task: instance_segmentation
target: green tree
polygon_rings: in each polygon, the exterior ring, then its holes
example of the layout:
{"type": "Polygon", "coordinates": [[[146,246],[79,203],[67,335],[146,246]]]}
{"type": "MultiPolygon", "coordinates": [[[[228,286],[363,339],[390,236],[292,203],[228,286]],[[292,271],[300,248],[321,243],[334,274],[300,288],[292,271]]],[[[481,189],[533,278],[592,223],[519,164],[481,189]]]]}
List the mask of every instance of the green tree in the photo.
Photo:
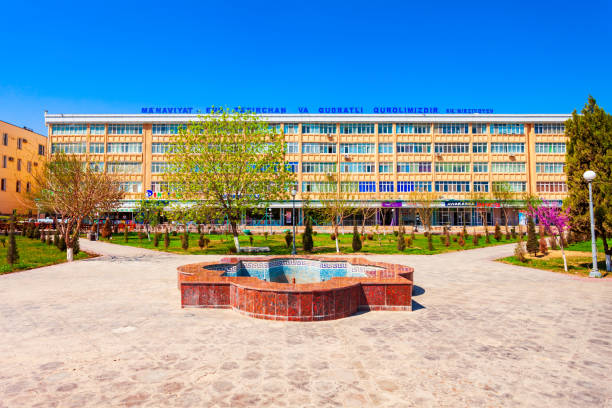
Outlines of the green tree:
{"type": "Polygon", "coordinates": [[[599,107],[593,97],[589,96],[588,101],[579,115],[575,110],[570,118],[565,122],[565,133],[567,137],[567,148],[565,172],[567,176],[568,196],[566,203],[570,208],[573,229],[586,234],[590,234],[590,226],[588,186],[582,174],[587,170],[592,170],[597,174],[596,178],[592,183],[593,200],[595,219],[596,234],[602,238],[606,260],[606,270],[610,272],[612,251],[608,241],[612,235],[612,116],[599,107]]]}
{"type": "Polygon", "coordinates": [[[160,222],[161,216],[167,201],[143,198],[138,202],[136,210],[135,220],[143,224],[149,241],[151,240],[150,235],[150,227],[155,228],[160,222]]]}
{"type": "Polygon", "coordinates": [[[529,215],[527,218],[527,242],[526,247],[527,251],[535,256],[539,248],[538,240],[536,236],[535,225],[533,218],[529,215]]]}
{"type": "Polygon", "coordinates": [[[397,250],[401,252],[405,250],[406,244],[406,242],[404,236],[404,227],[402,223],[401,216],[400,219],[397,240],[397,250]]]}
{"type": "Polygon", "coordinates": [[[353,252],[358,252],[361,250],[362,246],[362,242],[356,224],[354,224],[352,242],[352,246],[353,252]]]}
{"type": "Polygon", "coordinates": [[[166,249],[169,247],[170,243],[170,235],[167,227],[164,234],[164,248],[166,249]]]}
{"type": "Polygon", "coordinates": [[[13,214],[10,219],[7,255],[7,261],[11,266],[16,263],[19,259],[19,254],[16,242],[15,235],[15,217],[13,214]]]}
{"type": "Polygon", "coordinates": [[[498,242],[501,241],[502,237],[502,234],[500,226],[498,222],[496,222],[495,225],[494,233],[494,237],[498,242]]]}
{"type": "Polygon", "coordinates": [[[155,232],[154,235],[153,243],[154,247],[158,247],[159,243],[160,237],[161,234],[159,232],[155,232]]]}
{"type": "Polygon", "coordinates": [[[295,176],[285,164],[284,137],[273,130],[255,114],[223,109],[204,116],[179,129],[179,134],[174,137],[170,146],[168,170],[166,176],[170,183],[170,189],[180,200],[190,200],[192,206],[204,209],[207,214],[215,214],[217,219],[228,219],[237,251],[240,251],[238,224],[246,211],[261,208],[267,208],[270,202],[287,199],[291,188],[294,184],[295,176]]]}
{"type": "Polygon", "coordinates": [[[312,223],[311,219],[307,215],[305,224],[305,228],[302,239],[303,250],[306,252],[312,252],[314,246],[313,242],[312,229],[312,223]]]}

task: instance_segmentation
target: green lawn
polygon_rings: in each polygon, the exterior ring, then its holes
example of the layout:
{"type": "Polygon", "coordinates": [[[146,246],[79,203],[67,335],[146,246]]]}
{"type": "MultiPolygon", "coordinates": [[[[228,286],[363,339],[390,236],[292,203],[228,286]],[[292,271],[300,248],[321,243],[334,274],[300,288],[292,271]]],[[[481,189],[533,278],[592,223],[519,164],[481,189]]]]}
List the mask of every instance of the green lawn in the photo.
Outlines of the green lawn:
{"type": "MultiPolygon", "coordinates": [[[[574,251],[591,252],[591,242],[589,239],[588,241],[580,242],[569,245],[567,249],[570,250],[574,251]]],[[[598,254],[599,252],[603,253],[603,242],[601,238],[598,238],[596,241],[597,250],[598,254]]],[[[610,241],[607,242],[610,244],[610,241]]]]}
{"type": "MultiPolygon", "coordinates": [[[[4,246],[0,245],[0,274],[29,269],[60,263],[66,262],[66,253],[58,250],[54,245],[43,244],[40,240],[26,238],[19,236],[15,237],[20,258],[18,262],[11,267],[6,260],[8,241],[8,236],[2,236],[6,241],[4,246]]],[[[74,257],[75,260],[87,258],[92,256],[84,252],[80,252],[74,257]]]]}
{"type": "MultiPolygon", "coordinates": [[[[116,244],[133,246],[176,253],[201,254],[228,254],[234,240],[228,235],[204,235],[210,239],[210,246],[201,251],[197,244],[199,236],[194,233],[190,234],[189,250],[185,251],[181,247],[180,234],[176,236],[170,236],[170,244],[167,250],[164,248],[163,235],[157,248],[153,246],[153,233],[149,242],[145,235],[141,241],[135,232],[129,234],[128,242],[125,242],[123,233],[114,234],[111,242],[116,244]]],[[[490,235],[491,244],[485,244],[485,238],[481,237],[478,245],[473,245],[471,236],[466,242],[462,249],[457,242],[453,242],[456,235],[451,236],[450,246],[446,247],[440,240],[440,236],[433,236],[434,251],[428,251],[427,238],[421,234],[417,234],[411,247],[404,250],[402,254],[435,254],[466,249],[480,248],[485,246],[511,243],[516,241],[511,239],[507,241],[503,239],[498,242],[490,235]]],[[[361,253],[386,254],[395,254],[400,253],[397,249],[397,238],[393,234],[381,235],[375,235],[373,240],[364,240],[361,253]]],[[[266,236],[260,235],[253,235],[253,246],[270,246],[270,255],[286,255],[291,253],[291,248],[286,246],[284,239],[284,233],[266,236]]],[[[320,233],[313,237],[315,249],[312,253],[321,254],[331,254],[336,252],[334,241],[330,239],[330,234],[320,233]]],[[[352,238],[352,232],[340,236],[340,252],[345,253],[354,253],[351,246],[352,238]]],[[[239,239],[241,246],[250,246],[249,236],[241,235],[239,239]]],[[[298,253],[304,253],[301,248],[302,244],[302,237],[299,233],[296,245],[298,253]]]]}
{"type": "MultiPolygon", "coordinates": [[[[516,257],[513,256],[499,259],[499,261],[510,264],[564,273],[563,259],[560,257],[545,259],[527,259],[527,262],[521,262],[516,257]]],[[[588,276],[592,263],[592,258],[589,256],[567,256],[568,269],[568,273],[583,276],[588,276]]],[[[605,260],[602,253],[598,258],[598,268],[602,275],[606,277],[605,264],[605,260]]]]}

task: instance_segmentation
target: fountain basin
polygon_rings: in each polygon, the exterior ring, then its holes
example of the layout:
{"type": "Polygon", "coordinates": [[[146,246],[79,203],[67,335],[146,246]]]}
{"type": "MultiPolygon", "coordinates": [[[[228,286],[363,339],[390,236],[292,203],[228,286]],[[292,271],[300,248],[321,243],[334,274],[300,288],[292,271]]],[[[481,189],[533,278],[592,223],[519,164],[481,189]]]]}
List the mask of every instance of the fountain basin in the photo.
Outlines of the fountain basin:
{"type": "Polygon", "coordinates": [[[300,256],[298,257],[224,258],[219,262],[197,263],[178,267],[178,276],[182,308],[229,308],[249,316],[262,319],[296,321],[330,320],[349,316],[359,310],[383,310],[410,311],[413,280],[413,268],[401,265],[370,261],[363,258],[342,257],[300,256]]]}

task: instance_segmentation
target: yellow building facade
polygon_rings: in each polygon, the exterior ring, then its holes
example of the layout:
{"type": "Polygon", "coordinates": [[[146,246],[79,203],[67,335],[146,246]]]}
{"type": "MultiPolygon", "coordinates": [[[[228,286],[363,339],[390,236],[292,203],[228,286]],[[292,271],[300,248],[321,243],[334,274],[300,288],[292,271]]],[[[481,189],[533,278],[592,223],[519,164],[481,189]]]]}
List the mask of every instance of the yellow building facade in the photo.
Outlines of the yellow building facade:
{"type": "MultiPolygon", "coordinates": [[[[414,191],[431,191],[437,198],[434,225],[477,225],[475,214],[479,199],[491,207],[489,223],[499,220],[501,212],[495,209],[495,191],[509,188],[518,199],[528,193],[553,202],[564,200],[567,190],[564,171],[565,155],[564,123],[570,115],[421,114],[269,114],[262,118],[284,135],[286,146],[286,159],[297,176],[297,208],[305,198],[315,202],[321,193],[329,190],[329,176],[334,178],[342,191],[360,206],[381,208],[380,222],[397,223],[400,216],[409,224],[418,222],[409,202],[414,191]]],[[[62,151],[78,155],[101,171],[116,173],[127,192],[123,212],[134,208],[134,202],[145,194],[155,197],[162,196],[165,188],[163,173],[167,145],[178,127],[198,118],[195,114],[87,115],[64,114],[46,114],[49,152],[62,151]]],[[[286,223],[291,202],[278,202],[271,205],[270,223],[286,223]]],[[[510,223],[519,222],[516,212],[510,223]]],[[[244,223],[263,221],[247,218],[244,223]]]]}
{"type": "Polygon", "coordinates": [[[33,174],[40,169],[42,164],[46,157],[47,139],[44,135],[38,134],[27,128],[20,127],[0,120],[0,214],[4,215],[11,214],[14,210],[19,214],[37,213],[31,205],[28,195],[33,187],[33,174]]]}

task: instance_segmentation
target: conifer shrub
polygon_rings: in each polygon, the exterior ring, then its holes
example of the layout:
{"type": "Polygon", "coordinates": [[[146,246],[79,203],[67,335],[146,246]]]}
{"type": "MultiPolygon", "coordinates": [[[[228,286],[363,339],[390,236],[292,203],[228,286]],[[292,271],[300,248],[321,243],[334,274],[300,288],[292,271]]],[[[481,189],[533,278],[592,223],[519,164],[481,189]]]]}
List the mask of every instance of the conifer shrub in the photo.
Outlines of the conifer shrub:
{"type": "Polygon", "coordinates": [[[267,241],[269,233],[266,231],[264,231],[263,236],[264,234],[265,241],[267,241]]]}
{"type": "Polygon", "coordinates": [[[479,241],[480,235],[478,234],[474,234],[472,240],[473,245],[475,246],[479,245],[479,241]]]}
{"type": "Polygon", "coordinates": [[[76,255],[80,252],[80,247],[79,236],[78,232],[75,232],[75,236],[73,238],[73,255],[77,256],[76,255]]]}
{"type": "Polygon", "coordinates": [[[54,244],[54,236],[50,234],[47,234],[46,237],[46,244],[50,246],[54,244]]]}
{"type": "Polygon", "coordinates": [[[13,265],[18,261],[20,257],[16,242],[15,235],[15,226],[14,224],[15,220],[14,216],[11,216],[9,227],[8,242],[8,246],[6,258],[8,264],[13,265]]]}
{"type": "Polygon", "coordinates": [[[405,236],[405,247],[408,248],[412,247],[413,241],[412,237],[411,236],[407,236],[406,238],[405,236]]]}
{"type": "Polygon", "coordinates": [[[177,236],[178,234],[176,230],[176,229],[172,231],[172,236],[177,236]]]}
{"type": "Polygon", "coordinates": [[[432,235],[430,234],[427,235],[428,243],[428,249],[429,251],[433,251],[434,249],[432,237],[432,235]]]}
{"type": "Polygon", "coordinates": [[[333,241],[335,241],[336,237],[334,233],[331,233],[330,235],[330,239],[333,241]]]}
{"type": "Polygon", "coordinates": [[[548,247],[546,238],[543,235],[539,240],[539,252],[543,255],[547,255],[548,253],[548,247]]]}
{"type": "Polygon", "coordinates": [[[153,239],[153,245],[154,247],[158,247],[159,245],[160,235],[162,235],[158,232],[155,232],[153,239]]]}
{"type": "Polygon", "coordinates": [[[249,235],[249,240],[250,246],[253,246],[254,238],[252,235],[249,235]]]}
{"type": "Polygon", "coordinates": [[[500,226],[498,222],[497,221],[495,225],[494,236],[495,240],[499,242],[502,238],[502,235],[500,226]]]}
{"type": "Polygon", "coordinates": [[[512,239],[516,239],[517,236],[516,231],[516,230],[513,226],[510,230],[511,236],[512,239]]]}
{"type": "Polygon", "coordinates": [[[284,237],[284,239],[286,243],[287,248],[291,247],[291,245],[293,241],[293,236],[291,232],[292,231],[287,231],[287,232],[284,237]]]}
{"type": "Polygon", "coordinates": [[[458,239],[458,245],[462,247],[465,245],[465,241],[461,235],[458,239]]]}
{"type": "Polygon", "coordinates": [[[183,250],[188,250],[189,246],[189,235],[187,230],[187,228],[181,236],[181,245],[183,250]]]}
{"type": "Polygon", "coordinates": [[[58,246],[57,246],[59,250],[63,252],[66,251],[67,247],[66,242],[63,235],[59,238],[59,241],[58,246]]]}
{"type": "Polygon", "coordinates": [[[458,237],[457,236],[453,236],[453,242],[458,242],[458,237]]]}
{"type": "Polygon", "coordinates": [[[0,243],[4,249],[6,246],[6,238],[4,236],[0,236],[0,243]]]}
{"type": "Polygon", "coordinates": [[[357,226],[355,223],[353,230],[352,246],[353,252],[358,252],[361,250],[362,246],[362,241],[359,233],[358,232],[357,226]]]}
{"type": "Polygon", "coordinates": [[[103,226],[102,231],[101,233],[103,238],[108,239],[110,238],[112,234],[112,230],[111,223],[110,219],[107,217],[103,226]]]}
{"type": "Polygon", "coordinates": [[[370,240],[374,240],[374,234],[372,233],[368,233],[367,235],[367,239],[370,240]]]}
{"type": "Polygon", "coordinates": [[[313,239],[312,221],[308,216],[306,219],[305,228],[302,239],[302,246],[304,251],[308,252],[312,252],[313,248],[314,248],[313,239]]]}
{"type": "Polygon", "coordinates": [[[168,231],[168,229],[166,229],[164,236],[164,248],[167,250],[170,244],[170,235],[168,231]]]}
{"type": "Polygon", "coordinates": [[[539,248],[538,240],[537,239],[535,229],[535,225],[532,217],[528,217],[527,222],[527,239],[526,250],[534,256],[536,255],[539,248]]]}

